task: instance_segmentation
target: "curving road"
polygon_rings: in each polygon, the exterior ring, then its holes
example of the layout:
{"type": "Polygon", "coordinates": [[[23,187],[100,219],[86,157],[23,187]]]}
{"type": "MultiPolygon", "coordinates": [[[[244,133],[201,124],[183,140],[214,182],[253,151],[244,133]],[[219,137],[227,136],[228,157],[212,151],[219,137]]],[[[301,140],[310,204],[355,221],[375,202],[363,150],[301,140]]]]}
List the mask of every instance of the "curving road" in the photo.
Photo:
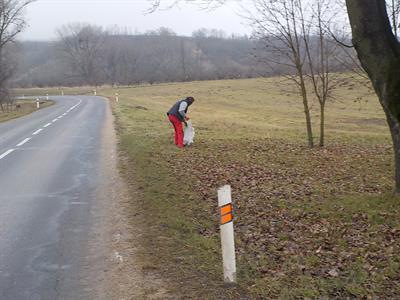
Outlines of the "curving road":
{"type": "Polygon", "coordinates": [[[0,299],[14,300],[59,299],[91,299],[90,290],[84,280],[84,268],[88,269],[87,251],[89,236],[96,222],[93,212],[97,205],[98,187],[101,183],[102,163],[102,132],[108,107],[106,100],[98,97],[55,97],[57,104],[24,117],[0,124],[0,299]]]}

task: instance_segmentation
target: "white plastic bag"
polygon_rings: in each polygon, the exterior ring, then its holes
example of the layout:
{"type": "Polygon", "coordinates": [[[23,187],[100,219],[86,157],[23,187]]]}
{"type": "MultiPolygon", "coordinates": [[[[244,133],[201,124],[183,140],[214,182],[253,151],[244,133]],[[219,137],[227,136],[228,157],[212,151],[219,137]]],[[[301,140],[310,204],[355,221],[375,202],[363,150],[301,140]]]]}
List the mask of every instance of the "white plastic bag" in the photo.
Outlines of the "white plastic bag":
{"type": "Polygon", "coordinates": [[[192,122],[190,119],[188,122],[187,120],[187,125],[184,131],[184,145],[188,146],[192,144],[193,144],[195,135],[195,130],[193,127],[192,122]]]}

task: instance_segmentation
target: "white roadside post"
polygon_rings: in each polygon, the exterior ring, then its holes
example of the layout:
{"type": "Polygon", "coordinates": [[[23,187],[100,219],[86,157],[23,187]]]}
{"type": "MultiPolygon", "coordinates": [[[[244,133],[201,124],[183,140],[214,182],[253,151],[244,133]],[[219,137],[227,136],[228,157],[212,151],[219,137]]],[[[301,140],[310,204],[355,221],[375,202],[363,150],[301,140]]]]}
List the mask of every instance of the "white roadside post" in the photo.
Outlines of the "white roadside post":
{"type": "Polygon", "coordinates": [[[49,98],[49,94],[46,94],[46,99],[48,102],[49,98]]]}
{"type": "Polygon", "coordinates": [[[40,102],[38,97],[36,100],[36,106],[38,110],[40,107],[40,102]]]}
{"type": "Polygon", "coordinates": [[[218,189],[218,201],[220,212],[220,224],[221,240],[223,261],[224,279],[225,283],[231,284],[235,284],[237,279],[236,276],[236,266],[235,247],[234,240],[233,211],[233,207],[231,193],[231,187],[227,185],[218,189]]]}
{"type": "Polygon", "coordinates": [[[94,95],[97,96],[97,90],[95,88],[94,92],[94,95]]]}
{"type": "Polygon", "coordinates": [[[115,93],[115,99],[118,104],[119,101],[119,94],[117,93],[115,93]]]}
{"type": "Polygon", "coordinates": [[[64,91],[65,90],[61,89],[61,96],[64,96],[64,91]]]}

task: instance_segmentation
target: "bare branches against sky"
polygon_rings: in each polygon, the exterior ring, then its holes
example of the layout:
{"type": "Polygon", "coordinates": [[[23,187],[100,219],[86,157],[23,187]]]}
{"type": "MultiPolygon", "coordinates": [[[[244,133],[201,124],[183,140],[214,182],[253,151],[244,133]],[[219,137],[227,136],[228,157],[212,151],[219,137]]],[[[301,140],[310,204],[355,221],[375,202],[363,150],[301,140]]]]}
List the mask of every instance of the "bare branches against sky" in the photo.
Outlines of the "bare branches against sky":
{"type": "MultiPolygon", "coordinates": [[[[88,23],[106,27],[116,26],[128,29],[132,32],[144,32],[162,27],[168,27],[180,35],[190,35],[194,31],[200,28],[213,28],[223,30],[230,34],[234,33],[242,35],[251,33],[251,29],[247,27],[244,20],[239,16],[240,6],[234,1],[225,5],[207,9],[202,5],[194,5],[183,1],[167,10],[165,9],[158,10],[150,14],[146,13],[152,6],[153,0],[39,0],[27,9],[26,16],[29,26],[21,37],[26,40],[41,40],[54,39],[56,35],[56,28],[69,23],[88,23]]],[[[176,0],[168,0],[162,4],[164,8],[173,4],[176,0]]]]}

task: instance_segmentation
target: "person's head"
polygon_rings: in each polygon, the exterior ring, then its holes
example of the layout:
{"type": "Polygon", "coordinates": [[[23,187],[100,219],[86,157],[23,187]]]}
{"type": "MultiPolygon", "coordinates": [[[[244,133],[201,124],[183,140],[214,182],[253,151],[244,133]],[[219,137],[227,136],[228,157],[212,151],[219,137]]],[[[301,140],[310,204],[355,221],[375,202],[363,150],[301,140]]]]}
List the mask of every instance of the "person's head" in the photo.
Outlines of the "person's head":
{"type": "Polygon", "coordinates": [[[186,98],[186,102],[187,101],[189,105],[194,104],[192,103],[196,100],[192,97],[190,96],[186,98]]]}

